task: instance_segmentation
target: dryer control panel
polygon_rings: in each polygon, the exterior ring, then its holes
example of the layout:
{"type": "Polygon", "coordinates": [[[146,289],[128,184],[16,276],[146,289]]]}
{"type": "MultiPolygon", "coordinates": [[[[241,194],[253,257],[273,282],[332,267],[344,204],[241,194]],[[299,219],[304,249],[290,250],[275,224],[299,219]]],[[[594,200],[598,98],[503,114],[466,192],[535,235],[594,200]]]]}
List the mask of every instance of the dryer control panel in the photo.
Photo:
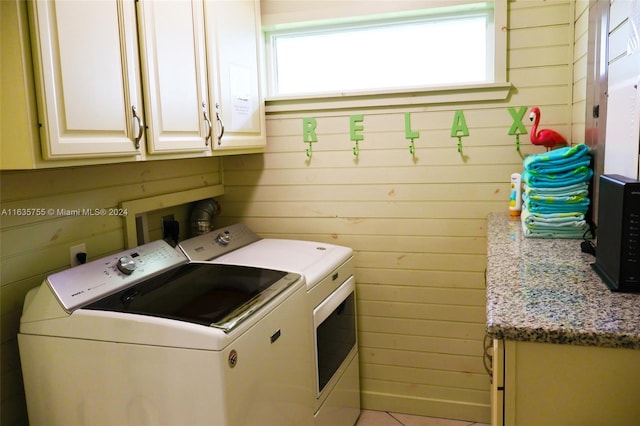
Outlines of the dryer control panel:
{"type": "Polygon", "coordinates": [[[153,277],[178,266],[188,263],[187,257],[162,240],[153,242],[80,265],[71,268],[49,276],[46,281],[64,309],[69,313],[90,303],[133,285],[143,280],[153,277]]]}
{"type": "Polygon", "coordinates": [[[208,261],[262,239],[245,225],[240,223],[237,223],[224,228],[217,229],[206,234],[200,235],[184,241],[179,244],[179,248],[191,261],[208,261]]]}

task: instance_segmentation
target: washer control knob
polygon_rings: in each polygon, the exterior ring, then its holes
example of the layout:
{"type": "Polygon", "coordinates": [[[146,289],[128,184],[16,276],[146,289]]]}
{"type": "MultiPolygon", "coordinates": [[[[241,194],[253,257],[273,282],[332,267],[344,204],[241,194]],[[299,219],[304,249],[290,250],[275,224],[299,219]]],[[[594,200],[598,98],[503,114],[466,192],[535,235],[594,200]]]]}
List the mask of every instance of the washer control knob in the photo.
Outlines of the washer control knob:
{"type": "Polygon", "coordinates": [[[117,262],[117,266],[118,270],[126,275],[130,275],[136,268],[136,266],[135,262],[131,257],[127,256],[124,256],[119,258],[117,262]]]}
{"type": "Polygon", "coordinates": [[[218,243],[223,246],[225,246],[229,244],[231,240],[231,237],[229,233],[219,233],[216,238],[217,243],[218,243]]]}

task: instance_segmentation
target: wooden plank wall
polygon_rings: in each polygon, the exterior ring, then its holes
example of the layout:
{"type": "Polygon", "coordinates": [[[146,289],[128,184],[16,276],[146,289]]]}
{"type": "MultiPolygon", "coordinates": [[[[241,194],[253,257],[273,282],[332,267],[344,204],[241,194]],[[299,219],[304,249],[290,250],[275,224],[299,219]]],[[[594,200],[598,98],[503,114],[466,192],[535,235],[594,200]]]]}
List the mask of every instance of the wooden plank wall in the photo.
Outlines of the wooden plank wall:
{"type": "MultiPolygon", "coordinates": [[[[68,216],[48,213],[48,209],[102,209],[117,208],[120,202],[192,189],[221,183],[220,162],[217,157],[189,160],[163,161],[27,171],[1,172],[0,177],[1,210],[5,211],[0,218],[0,300],[1,372],[2,378],[0,420],[1,425],[25,425],[27,421],[16,336],[25,295],[32,288],[41,284],[47,275],[69,266],[69,247],[85,242],[90,260],[124,249],[123,218],[118,216],[68,216]],[[28,209],[45,209],[45,215],[30,216],[16,215],[10,211],[28,209]]],[[[181,226],[181,235],[186,235],[190,211],[187,205],[174,208],[158,210],[149,214],[149,232],[152,240],[161,238],[161,215],[172,213],[181,226]]]]}
{"type": "MultiPolygon", "coordinates": [[[[485,319],[486,216],[490,212],[507,211],[510,173],[522,171],[522,159],[515,148],[515,138],[507,133],[512,122],[507,107],[541,106],[543,127],[553,128],[572,139],[572,117],[579,117],[580,103],[573,100],[574,60],[574,1],[509,1],[509,34],[508,75],[515,88],[505,102],[459,104],[274,114],[267,117],[268,143],[267,154],[224,158],[225,192],[222,202],[221,224],[243,221],[264,237],[306,239],[351,246],[356,252],[359,341],[363,408],[489,422],[489,380],[483,368],[482,353],[485,319]],[[456,140],[449,137],[455,110],[463,109],[471,135],[463,140],[463,157],[456,151],[456,140]],[[364,130],[358,160],[353,157],[349,131],[349,115],[362,114],[364,130]],[[313,157],[307,160],[302,133],[302,118],[316,117],[318,142],[313,145],[313,157]],[[404,115],[411,112],[412,129],[421,132],[412,158],[404,132],[404,115]]],[[[541,152],[523,137],[523,153],[541,152]]]]}

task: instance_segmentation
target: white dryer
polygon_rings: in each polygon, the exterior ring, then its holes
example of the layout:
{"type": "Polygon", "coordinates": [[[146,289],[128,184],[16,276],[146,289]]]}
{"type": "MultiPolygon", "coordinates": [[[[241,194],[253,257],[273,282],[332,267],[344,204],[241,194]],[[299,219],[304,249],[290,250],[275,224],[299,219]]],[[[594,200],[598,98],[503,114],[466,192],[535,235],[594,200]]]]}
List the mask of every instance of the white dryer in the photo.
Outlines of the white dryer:
{"type": "Polygon", "coordinates": [[[289,425],[293,426],[314,424],[308,409],[311,381],[307,366],[314,361],[306,347],[313,344],[311,336],[298,325],[307,318],[305,281],[300,274],[263,268],[193,262],[161,240],[49,276],[42,285],[27,295],[18,338],[29,418],[31,425],[213,425],[289,425]]]}
{"type": "Polygon", "coordinates": [[[306,293],[305,306],[307,319],[299,322],[299,329],[309,336],[308,354],[313,358],[308,370],[313,382],[310,406],[316,426],[353,426],[360,415],[359,363],[357,339],[356,304],[353,249],[344,246],[300,240],[278,239],[262,239],[243,224],[235,224],[181,242],[177,247],[193,261],[207,261],[219,264],[239,265],[286,270],[302,274],[306,282],[306,293]],[[229,244],[242,247],[231,251],[224,248],[229,244]]]}

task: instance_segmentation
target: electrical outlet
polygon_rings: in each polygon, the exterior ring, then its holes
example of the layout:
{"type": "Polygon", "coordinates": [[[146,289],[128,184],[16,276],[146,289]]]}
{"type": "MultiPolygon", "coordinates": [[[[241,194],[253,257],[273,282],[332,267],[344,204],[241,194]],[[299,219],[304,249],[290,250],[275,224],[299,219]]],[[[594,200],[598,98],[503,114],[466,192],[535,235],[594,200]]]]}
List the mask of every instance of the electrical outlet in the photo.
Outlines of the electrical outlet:
{"type": "Polygon", "coordinates": [[[76,255],[79,253],[87,253],[86,251],[86,247],[85,243],[81,243],[81,244],[76,245],[69,248],[70,262],[70,266],[75,266],[80,264],[80,261],[78,260],[76,255]]]}

